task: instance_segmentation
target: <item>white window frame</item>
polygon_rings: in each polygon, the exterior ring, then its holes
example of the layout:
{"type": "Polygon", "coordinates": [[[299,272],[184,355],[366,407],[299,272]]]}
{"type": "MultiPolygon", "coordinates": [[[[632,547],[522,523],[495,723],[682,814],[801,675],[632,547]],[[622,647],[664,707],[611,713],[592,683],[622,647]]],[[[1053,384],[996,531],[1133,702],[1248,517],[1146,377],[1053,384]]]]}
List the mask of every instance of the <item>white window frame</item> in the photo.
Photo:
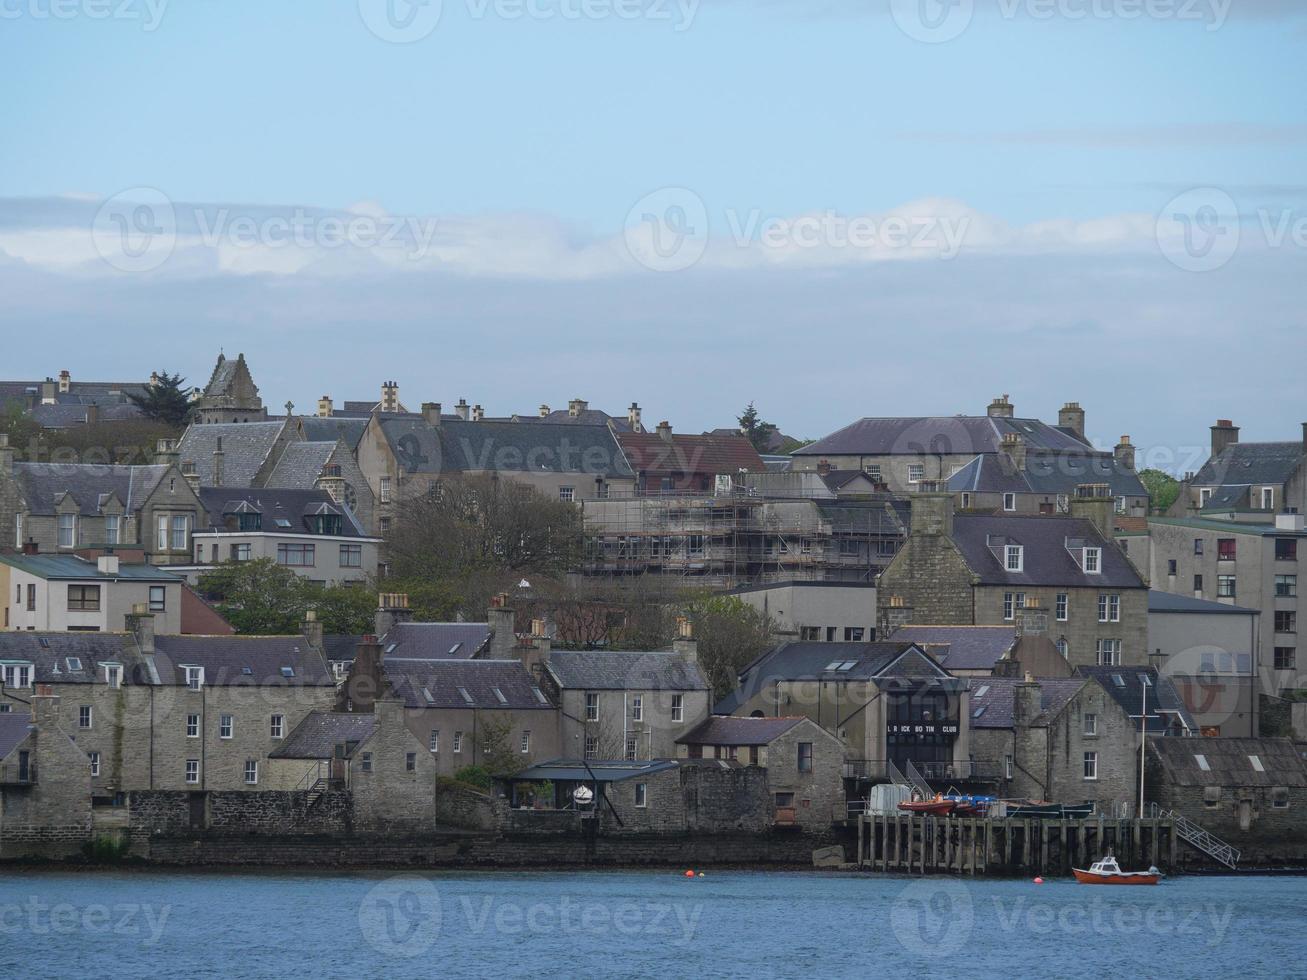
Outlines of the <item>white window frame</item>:
{"type": "Polygon", "coordinates": [[[432,729],[429,733],[429,751],[434,754],[438,754],[439,750],[439,729],[432,729]]]}
{"type": "Polygon", "coordinates": [[[463,746],[463,733],[460,731],[455,731],[453,742],[453,754],[461,754],[463,746]]]}
{"type": "Polygon", "coordinates": [[[389,504],[392,499],[392,482],[390,477],[382,476],[379,482],[379,502],[383,504],[389,504]]]}
{"type": "Polygon", "coordinates": [[[220,739],[229,740],[233,738],[234,732],[234,716],[230,714],[220,714],[219,735],[220,739]]]}
{"type": "Polygon", "coordinates": [[[583,751],[585,759],[591,759],[596,757],[598,752],[598,737],[591,735],[586,735],[584,739],[584,746],[583,751]]]}
{"type": "Polygon", "coordinates": [[[571,486],[559,486],[559,500],[562,502],[573,502],[575,499],[575,487],[571,486]]]}
{"type": "Polygon", "coordinates": [[[1097,737],[1098,733],[1097,726],[1097,713],[1085,713],[1083,716],[1083,726],[1082,735],[1086,737],[1097,737]]]}
{"type": "Polygon", "coordinates": [[[204,686],[204,668],[201,666],[188,666],[184,665],[183,668],[187,689],[194,691],[201,690],[204,686]]]}
{"type": "Polygon", "coordinates": [[[1084,548],[1082,563],[1082,569],[1087,574],[1101,574],[1102,564],[1102,547],[1092,546],[1084,548]]]}
{"type": "Polygon", "coordinates": [[[167,612],[167,590],[166,586],[160,585],[153,585],[149,587],[148,596],[149,608],[150,612],[167,612]]]}
{"type": "Polygon", "coordinates": [[[258,785],[258,760],[254,759],[246,759],[244,767],[244,781],[246,785],[258,785]]]}
{"type": "Polygon", "coordinates": [[[1099,638],[1096,642],[1096,665],[1101,666],[1121,666],[1122,640],[1115,638],[1099,638]]]}
{"type": "Polygon", "coordinates": [[[93,729],[93,723],[94,713],[92,705],[80,705],[79,709],[78,726],[79,730],[89,730],[93,729]]]}
{"type": "Polygon", "coordinates": [[[76,514],[58,514],[56,520],[57,548],[65,550],[73,550],[77,544],[77,532],[78,522],[76,514]],[[67,543],[65,543],[65,529],[67,533],[67,543]],[[64,521],[68,522],[66,526],[64,521]]]}
{"type": "Polygon", "coordinates": [[[681,694],[673,694],[671,702],[671,720],[678,723],[683,722],[684,716],[684,696],[681,694]]]}
{"type": "Polygon", "coordinates": [[[1274,501],[1275,496],[1273,487],[1261,487],[1261,502],[1263,510],[1273,510],[1275,506],[1274,501]]]}
{"type": "Polygon", "coordinates": [[[1004,764],[1005,780],[1011,780],[1014,776],[1014,758],[1012,754],[1004,754],[1004,764]]]}
{"type": "Polygon", "coordinates": [[[1083,755],[1083,775],[1084,781],[1098,781],[1098,751],[1086,751],[1083,755]]]}
{"type": "Polygon", "coordinates": [[[90,766],[90,773],[93,778],[100,776],[101,766],[101,754],[97,751],[88,752],[90,766]]]}
{"type": "Polygon", "coordinates": [[[599,719],[599,697],[598,692],[585,692],[585,718],[586,722],[597,722],[599,719]]]}
{"type": "Polygon", "coordinates": [[[1022,572],[1024,563],[1024,548],[1020,545],[1006,545],[1004,551],[1004,566],[1006,571],[1011,572],[1022,572]]]}
{"type": "Polygon", "coordinates": [[[647,807],[647,784],[642,782],[634,784],[634,807],[643,809],[647,807]]]}
{"type": "Polygon", "coordinates": [[[1069,619],[1069,593],[1062,592],[1055,594],[1055,619],[1059,622],[1067,622],[1069,619]]]}
{"type": "Polygon", "coordinates": [[[120,544],[121,532],[121,515],[105,515],[104,519],[105,535],[105,544],[115,546],[120,544]]]}
{"type": "Polygon", "coordinates": [[[272,714],[270,717],[270,737],[274,739],[280,739],[284,738],[285,724],[285,719],[283,714],[272,714]]]}
{"type": "Polygon", "coordinates": [[[632,695],[632,720],[636,722],[643,722],[643,699],[642,695],[632,695]]]}
{"type": "Polygon", "coordinates": [[[176,552],[190,552],[189,541],[190,520],[187,515],[172,515],[170,522],[169,550],[176,552]]]}
{"type": "Polygon", "coordinates": [[[924,464],[918,463],[909,463],[907,470],[908,474],[907,481],[910,484],[916,484],[925,479],[925,469],[924,464]]]}
{"type": "Polygon", "coordinates": [[[521,734],[520,745],[520,750],[522,754],[530,754],[531,730],[523,730],[521,734]]]}
{"type": "Polygon", "coordinates": [[[120,664],[106,663],[104,667],[105,684],[111,689],[118,689],[121,687],[122,675],[122,669],[120,664]]]}
{"type": "Polygon", "coordinates": [[[189,785],[195,785],[200,783],[200,764],[198,759],[187,759],[185,762],[185,783],[189,785]]]}
{"type": "Polygon", "coordinates": [[[24,543],[24,516],[21,512],[16,514],[15,523],[15,549],[21,551],[24,543]]]}
{"type": "Polygon", "coordinates": [[[1003,503],[1003,510],[1006,512],[1016,512],[1016,494],[1013,492],[1005,492],[1002,499],[1003,503]]]}
{"type": "Polygon", "coordinates": [[[186,738],[200,738],[200,715],[197,713],[188,713],[185,722],[186,738]]]}

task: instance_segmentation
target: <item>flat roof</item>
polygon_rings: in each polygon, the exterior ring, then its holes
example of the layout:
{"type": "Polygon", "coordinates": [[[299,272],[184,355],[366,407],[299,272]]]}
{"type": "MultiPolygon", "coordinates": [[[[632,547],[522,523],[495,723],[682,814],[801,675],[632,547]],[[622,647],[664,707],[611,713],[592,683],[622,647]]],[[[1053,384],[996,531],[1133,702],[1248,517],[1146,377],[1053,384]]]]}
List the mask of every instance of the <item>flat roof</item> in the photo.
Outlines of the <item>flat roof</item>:
{"type": "Polygon", "coordinates": [[[101,572],[96,562],[86,560],[73,555],[27,554],[0,554],[0,562],[41,578],[58,580],[147,581],[171,583],[181,583],[183,579],[159,566],[143,564],[120,564],[118,572],[113,574],[101,572]]]}
{"type": "Polygon", "coordinates": [[[1259,610],[1178,594],[1170,593],[1152,588],[1149,592],[1149,612],[1169,613],[1216,614],[1239,615],[1260,615],[1259,610]]]}

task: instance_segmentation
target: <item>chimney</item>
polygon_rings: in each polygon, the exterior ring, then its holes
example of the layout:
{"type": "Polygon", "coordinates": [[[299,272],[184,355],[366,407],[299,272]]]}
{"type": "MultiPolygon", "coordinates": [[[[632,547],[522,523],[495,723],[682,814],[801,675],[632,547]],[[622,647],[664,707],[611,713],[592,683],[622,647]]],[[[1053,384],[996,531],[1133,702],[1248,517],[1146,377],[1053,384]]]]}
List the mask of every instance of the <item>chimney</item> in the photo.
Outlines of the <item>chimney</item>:
{"type": "Polygon", "coordinates": [[[934,489],[943,485],[936,481],[922,481],[922,485],[931,489],[921,490],[910,496],[910,535],[938,535],[951,536],[955,503],[953,494],[934,489]]]}
{"type": "Polygon", "coordinates": [[[29,537],[22,545],[22,554],[29,556],[33,556],[39,554],[39,543],[34,539],[29,537]]]}
{"type": "Polygon", "coordinates": [[[668,421],[662,420],[656,427],[656,433],[660,439],[669,444],[673,442],[672,427],[668,421]]]}
{"type": "Polygon", "coordinates": [[[531,625],[531,633],[516,643],[514,649],[523,665],[534,677],[538,678],[549,660],[552,644],[547,632],[547,624],[543,619],[533,619],[531,625]]]}
{"type": "Polygon", "coordinates": [[[395,413],[399,412],[399,388],[397,383],[393,381],[388,381],[383,383],[381,393],[380,411],[384,413],[395,413]]]}
{"type": "Polygon", "coordinates": [[[992,417],[1011,418],[1014,416],[1014,408],[1009,399],[1009,395],[1005,393],[999,397],[995,398],[988,407],[987,412],[988,416],[992,417]]]}
{"type": "Polygon", "coordinates": [[[484,420],[484,411],[481,405],[478,404],[472,407],[471,415],[472,421],[477,422],[484,420]]]}
{"type": "Polygon", "coordinates": [[[91,403],[86,406],[85,415],[85,424],[90,425],[97,424],[100,420],[100,408],[98,404],[91,403]]]}
{"type": "Polygon", "coordinates": [[[14,462],[14,451],[10,446],[9,441],[9,437],[7,433],[0,433],[0,473],[8,474],[12,474],[14,462]]]}
{"type": "Polygon", "coordinates": [[[188,461],[181,464],[181,473],[194,492],[198,493],[200,483],[198,471],[197,467],[194,461],[188,461]]]}
{"type": "Polygon", "coordinates": [[[542,404],[539,408],[539,417],[544,418],[548,416],[551,412],[550,406],[547,404],[542,404]]]}
{"type": "Polygon", "coordinates": [[[489,658],[497,660],[512,659],[517,642],[515,630],[515,611],[508,605],[509,597],[507,593],[500,593],[492,597],[490,607],[487,613],[487,619],[491,632],[489,651],[489,658]]]}
{"type": "Polygon", "coordinates": [[[911,623],[912,619],[912,607],[907,604],[905,598],[899,595],[891,595],[881,611],[880,635],[887,639],[892,639],[893,635],[898,629],[911,623]]]}
{"type": "Polygon", "coordinates": [[[1302,422],[1302,438],[1303,452],[1307,455],[1307,422],[1302,422]]]}
{"type": "Polygon", "coordinates": [[[336,504],[345,504],[345,481],[342,474],[342,468],[340,464],[330,463],[325,465],[315,483],[316,488],[327,493],[336,504]]]}
{"type": "Polygon", "coordinates": [[[460,398],[455,407],[455,412],[459,418],[465,421],[468,420],[470,409],[468,404],[464,398],[460,398]]]}
{"type": "Polygon", "coordinates": [[[333,399],[328,395],[322,395],[318,401],[317,408],[317,416],[323,418],[331,417],[334,410],[333,399]]]}
{"type": "Polygon", "coordinates": [[[568,412],[570,417],[577,418],[588,409],[588,402],[581,399],[571,399],[568,405],[568,412]]]}
{"type": "Polygon", "coordinates": [[[101,574],[113,576],[117,576],[120,572],[120,558],[115,554],[108,552],[97,558],[97,569],[101,574]]]}
{"type": "Polygon", "coordinates": [[[302,633],[308,645],[318,652],[323,652],[324,634],[324,628],[322,623],[318,618],[316,610],[306,610],[304,620],[302,624],[302,633]]]}
{"type": "Polygon", "coordinates": [[[1016,631],[1018,636],[1036,636],[1045,634],[1047,630],[1047,612],[1041,608],[1038,596],[1028,596],[1025,607],[1017,612],[1016,619],[1016,631]]]}
{"type": "MultiPolygon", "coordinates": [[[[631,430],[635,432],[643,432],[641,420],[641,408],[634,400],[628,408],[628,424],[631,430]]],[[[1307,429],[1307,423],[1304,428],[1307,429]]]]}
{"type": "Polygon", "coordinates": [[[1042,709],[1042,687],[1031,675],[1027,674],[1024,680],[1014,685],[1013,694],[1012,715],[1014,728],[1028,728],[1042,709]]]}
{"type": "Polygon", "coordinates": [[[66,394],[70,392],[71,382],[71,376],[69,370],[61,370],[59,376],[58,389],[61,394],[66,394]]]}
{"type": "Polygon", "coordinates": [[[157,440],[154,461],[157,465],[176,465],[179,460],[178,444],[176,440],[163,438],[157,440]]]}
{"type": "Polygon", "coordinates": [[[56,404],[57,400],[56,395],[56,384],[52,378],[48,378],[41,384],[41,404],[46,405],[56,404]]]}
{"type": "Polygon", "coordinates": [[[824,477],[829,475],[832,470],[832,466],[828,459],[819,459],[817,466],[817,471],[818,475],[824,477]]]}
{"type": "Polygon", "coordinates": [[[31,716],[32,723],[38,733],[45,729],[57,729],[60,709],[60,696],[53,693],[53,685],[39,684],[30,700],[31,716]]]}
{"type": "Polygon", "coordinates": [[[1085,413],[1078,402],[1067,402],[1058,413],[1058,426],[1065,429],[1071,429],[1083,440],[1085,431],[1085,413]]]}
{"type": "Polygon", "coordinates": [[[225,455],[223,451],[222,437],[216,438],[216,445],[213,456],[212,486],[219,487],[223,486],[224,472],[224,461],[225,455]]]}
{"type": "Polygon", "coordinates": [[[441,424],[442,407],[440,402],[424,402],[421,406],[421,413],[425,422],[429,425],[435,427],[441,424]]]}
{"type": "Polygon", "coordinates": [[[693,626],[690,620],[684,616],[678,616],[676,620],[676,636],[673,643],[673,650],[676,654],[689,663],[699,665],[697,642],[693,634],[693,626]]]}
{"type": "Polygon", "coordinates": [[[1238,442],[1239,427],[1235,426],[1231,420],[1225,419],[1220,419],[1210,428],[1211,436],[1211,456],[1214,458],[1218,456],[1229,446],[1238,442]]]}
{"type": "Polygon", "coordinates": [[[376,701],[385,697],[388,691],[384,681],[384,652],[376,635],[365,635],[360,638],[353,663],[340,695],[340,708],[357,712],[371,712],[376,701]]]}
{"type": "Polygon", "coordinates": [[[1020,435],[1013,433],[1005,433],[1002,438],[1000,444],[1001,451],[1007,456],[1015,472],[1024,472],[1026,466],[1027,450],[1025,442],[1020,435]]]}
{"type": "Polygon", "coordinates": [[[125,626],[127,631],[133,634],[143,655],[149,656],[155,654],[155,617],[150,611],[147,603],[137,603],[132,606],[132,610],[125,618],[125,626]]]}
{"type": "Polygon", "coordinates": [[[412,612],[409,607],[409,595],[400,593],[381,593],[378,597],[378,607],[375,613],[375,631],[377,636],[386,636],[395,625],[411,621],[412,617],[412,612]]]}
{"type": "Polygon", "coordinates": [[[1070,513],[1073,518],[1084,519],[1093,523],[1101,536],[1108,540],[1112,540],[1114,531],[1113,524],[1114,504],[1109,485],[1097,483],[1078,485],[1070,502],[1070,513]]]}
{"type": "Polygon", "coordinates": [[[1114,456],[1119,466],[1125,470],[1133,472],[1135,468],[1135,447],[1131,444],[1130,436],[1122,434],[1119,442],[1114,449],[1114,456]]]}

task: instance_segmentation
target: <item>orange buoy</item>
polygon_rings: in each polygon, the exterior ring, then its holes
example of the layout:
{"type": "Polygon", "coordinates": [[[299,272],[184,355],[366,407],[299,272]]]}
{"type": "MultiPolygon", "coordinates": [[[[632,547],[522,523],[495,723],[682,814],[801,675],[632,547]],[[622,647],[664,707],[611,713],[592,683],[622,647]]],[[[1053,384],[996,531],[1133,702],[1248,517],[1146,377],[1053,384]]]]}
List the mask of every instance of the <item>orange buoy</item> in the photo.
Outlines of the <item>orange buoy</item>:
{"type": "Polygon", "coordinates": [[[1040,885],[1044,884],[1044,879],[1038,876],[1033,879],[1033,883],[1040,885]]]}
{"type": "Polygon", "coordinates": [[[684,877],[691,878],[695,877],[695,872],[692,870],[687,870],[684,877]]]}

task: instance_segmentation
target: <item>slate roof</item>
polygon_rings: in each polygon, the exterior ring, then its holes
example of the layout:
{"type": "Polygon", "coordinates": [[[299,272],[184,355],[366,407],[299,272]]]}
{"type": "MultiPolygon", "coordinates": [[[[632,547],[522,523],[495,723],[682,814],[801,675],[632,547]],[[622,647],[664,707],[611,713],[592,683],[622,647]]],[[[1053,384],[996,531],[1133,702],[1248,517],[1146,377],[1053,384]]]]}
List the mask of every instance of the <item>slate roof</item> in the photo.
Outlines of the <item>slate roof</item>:
{"type": "Polygon", "coordinates": [[[676,739],[677,744],[689,744],[739,746],[767,745],[806,720],[804,717],[778,717],[766,718],[711,716],[688,732],[676,739]]]}
{"type": "Polygon", "coordinates": [[[262,515],[262,533],[286,535],[312,533],[308,523],[309,517],[324,508],[343,517],[343,538],[367,537],[357,519],[348,508],[336,502],[323,490],[223,487],[202,487],[199,496],[208,516],[209,529],[213,531],[228,531],[223,515],[238,513],[237,508],[243,505],[247,511],[252,509],[262,515]],[[276,520],[288,520],[290,527],[278,527],[276,520]]]}
{"type": "Polygon", "coordinates": [[[689,435],[673,434],[670,443],[655,432],[629,432],[618,432],[616,438],[632,469],[656,478],[665,476],[682,479],[699,476],[709,477],[721,474],[736,475],[741,469],[753,472],[765,472],[765,464],[750,442],[741,435],[689,435]]]}
{"type": "Polygon", "coordinates": [[[0,633],[0,660],[31,662],[33,666],[33,682],[55,684],[88,684],[103,681],[97,665],[105,661],[124,665],[123,682],[129,684],[145,684],[150,682],[151,676],[144,660],[136,654],[134,641],[125,633],[48,633],[11,631],[0,633]]]}
{"type": "Polygon", "coordinates": [[[1226,615],[1259,615],[1259,610],[1183,595],[1178,595],[1151,588],[1149,594],[1149,613],[1176,613],[1226,615]]]}
{"type": "Polygon", "coordinates": [[[4,759],[28,737],[31,723],[30,713],[8,712],[0,715],[0,760],[4,759]]]}
{"type": "Polygon", "coordinates": [[[1015,628],[1007,626],[945,626],[911,625],[901,627],[890,636],[891,641],[913,642],[924,646],[946,670],[964,669],[989,669],[1012,648],[1017,638],[1015,628]]]}
{"type": "Polygon", "coordinates": [[[370,738],[375,728],[375,715],[370,712],[349,713],[312,711],[289,734],[277,748],[268,754],[270,758],[328,760],[334,757],[336,746],[348,742],[357,743],[354,751],[370,738]]]}
{"type": "MultiPolygon", "coordinates": [[[[394,625],[382,640],[387,658],[426,659],[471,659],[489,644],[491,633],[489,623],[442,623],[408,622],[394,625]]],[[[349,659],[353,658],[352,650],[349,659]]]]}
{"type": "Polygon", "coordinates": [[[584,425],[611,425],[616,431],[625,432],[630,431],[629,421],[627,417],[617,417],[596,409],[586,409],[574,417],[569,410],[557,409],[544,416],[528,414],[518,415],[518,422],[584,425]]]}
{"type": "Polygon", "coordinates": [[[1081,452],[1058,452],[1054,453],[1028,453],[1024,470],[1016,470],[1005,455],[982,453],[953,475],[947,482],[948,489],[953,492],[966,491],[987,493],[1016,492],[1072,495],[1079,485],[1087,483],[1107,483],[1113,496],[1148,496],[1136,472],[1120,464],[1113,454],[1093,454],[1081,452]]]}
{"type": "Polygon", "coordinates": [[[186,681],[183,666],[200,666],[204,668],[205,686],[232,686],[335,687],[335,680],[325,662],[301,636],[156,636],[155,667],[162,683],[184,685],[186,681]],[[294,673],[287,677],[282,668],[290,668],[294,673]]]}
{"type": "Polygon", "coordinates": [[[78,401],[48,405],[37,405],[27,414],[43,428],[64,428],[87,423],[88,405],[95,403],[98,407],[98,420],[102,422],[125,421],[143,417],[143,412],[132,403],[120,403],[100,404],[94,400],[85,402],[78,401]]]}
{"type": "Polygon", "coordinates": [[[1005,418],[986,416],[946,416],[934,417],[863,418],[813,443],[794,450],[794,456],[866,455],[870,456],[939,454],[966,455],[998,452],[1004,435],[1017,433],[1031,448],[1058,451],[1083,451],[1088,443],[1070,433],[1036,419],[1005,418]]]}
{"type": "Polygon", "coordinates": [[[1135,568],[1115,544],[1104,539],[1089,520],[1078,518],[1037,515],[1027,516],[970,514],[960,513],[954,516],[952,539],[970,568],[982,584],[1024,586],[1056,586],[1098,588],[1143,588],[1143,582],[1135,568]],[[1077,540],[1101,549],[1101,574],[1085,573],[1068,548],[1068,542],[1077,540]],[[1006,571],[999,558],[1006,544],[1023,545],[1023,571],[1006,571]]]}
{"type": "Polygon", "coordinates": [[[50,516],[56,513],[56,505],[69,493],[83,515],[97,515],[113,494],[129,514],[142,505],[170,469],[168,465],[152,465],[136,466],[87,464],[37,463],[14,463],[13,476],[32,515],[50,516]]]}
{"type": "Polygon", "coordinates": [[[1074,670],[1078,676],[1095,678],[1133,719],[1133,726],[1139,726],[1139,716],[1144,713],[1144,678],[1148,679],[1147,714],[1147,729],[1149,733],[1162,734],[1179,728],[1197,732],[1198,728],[1168,676],[1160,675],[1154,668],[1124,667],[1079,666],[1074,670]]]}
{"type": "MultiPolygon", "coordinates": [[[[970,682],[970,724],[972,728],[995,728],[1004,729],[1013,727],[1013,707],[1015,686],[1022,681],[1016,678],[974,678],[970,682]]],[[[1041,695],[1041,715],[1032,722],[1037,725],[1046,724],[1088,683],[1082,676],[1072,678],[1040,679],[1041,695]]]]}
{"type": "Polygon", "coordinates": [[[844,489],[850,484],[860,479],[864,479],[869,483],[874,484],[870,477],[865,471],[856,469],[840,470],[833,469],[824,474],[818,474],[828,488],[837,492],[844,489]]]}
{"type": "Polygon", "coordinates": [[[447,659],[441,660],[405,659],[386,657],[383,662],[384,672],[392,690],[409,708],[483,709],[504,710],[553,710],[553,706],[542,693],[528,670],[520,661],[472,660],[447,659]],[[460,689],[467,691],[469,698],[464,698],[460,689]],[[502,700],[495,694],[496,689],[504,696],[502,700]]]}
{"type": "Polygon", "coordinates": [[[312,489],[337,447],[336,441],[292,442],[286,446],[265,483],[266,487],[312,489]]]}
{"type": "Polygon", "coordinates": [[[1300,440],[1289,442],[1237,442],[1227,446],[1223,452],[1209,459],[1191,481],[1193,486],[1210,486],[1264,484],[1282,484],[1289,480],[1304,458],[1304,443],[1300,440]]]}
{"type": "Polygon", "coordinates": [[[201,486],[213,486],[215,482],[213,476],[214,452],[221,437],[224,456],[222,485],[226,487],[249,487],[269,457],[287,425],[285,420],[246,423],[193,424],[187,429],[178,445],[179,462],[194,462],[201,486]]]}
{"type": "Polygon", "coordinates": [[[629,478],[634,475],[612,432],[606,426],[537,424],[505,422],[452,420],[433,427],[420,416],[391,416],[378,416],[383,433],[400,466],[410,473],[471,472],[475,471],[576,473],[591,476],[629,478]]]}
{"type": "Polygon", "coordinates": [[[120,564],[118,573],[114,574],[100,572],[97,562],[66,554],[0,554],[0,562],[46,580],[105,581],[143,581],[173,584],[180,584],[185,580],[162,567],[145,564],[120,564]]]}
{"type": "Polygon", "coordinates": [[[1165,770],[1167,784],[1180,786],[1307,787],[1307,765],[1299,754],[1294,743],[1290,739],[1217,737],[1213,738],[1166,738],[1150,740],[1149,747],[1165,770]],[[1256,756],[1264,769],[1259,772],[1252,763],[1250,756],[1256,756]],[[1208,768],[1204,769],[1196,758],[1201,755],[1208,768]]]}
{"type": "Polygon", "coordinates": [[[1293,537],[1302,538],[1307,537],[1307,531],[1298,531],[1278,528],[1273,524],[1252,523],[1230,520],[1207,518],[1171,518],[1155,517],[1148,520],[1153,523],[1233,534],[1252,535],[1262,537],[1293,537]]]}
{"type": "Polygon", "coordinates": [[[354,635],[346,634],[340,635],[328,634],[323,637],[324,656],[330,661],[351,662],[355,659],[357,649],[362,639],[362,635],[354,635]]]}
{"type": "Polygon", "coordinates": [[[545,667],[561,689],[670,691],[707,690],[709,686],[699,668],[675,652],[573,651],[559,650],[551,651],[545,667]]]}
{"type": "Polygon", "coordinates": [[[343,440],[352,451],[356,450],[367,428],[369,412],[357,417],[344,417],[337,415],[330,417],[307,416],[297,419],[299,430],[306,441],[317,442],[343,440]]]}

